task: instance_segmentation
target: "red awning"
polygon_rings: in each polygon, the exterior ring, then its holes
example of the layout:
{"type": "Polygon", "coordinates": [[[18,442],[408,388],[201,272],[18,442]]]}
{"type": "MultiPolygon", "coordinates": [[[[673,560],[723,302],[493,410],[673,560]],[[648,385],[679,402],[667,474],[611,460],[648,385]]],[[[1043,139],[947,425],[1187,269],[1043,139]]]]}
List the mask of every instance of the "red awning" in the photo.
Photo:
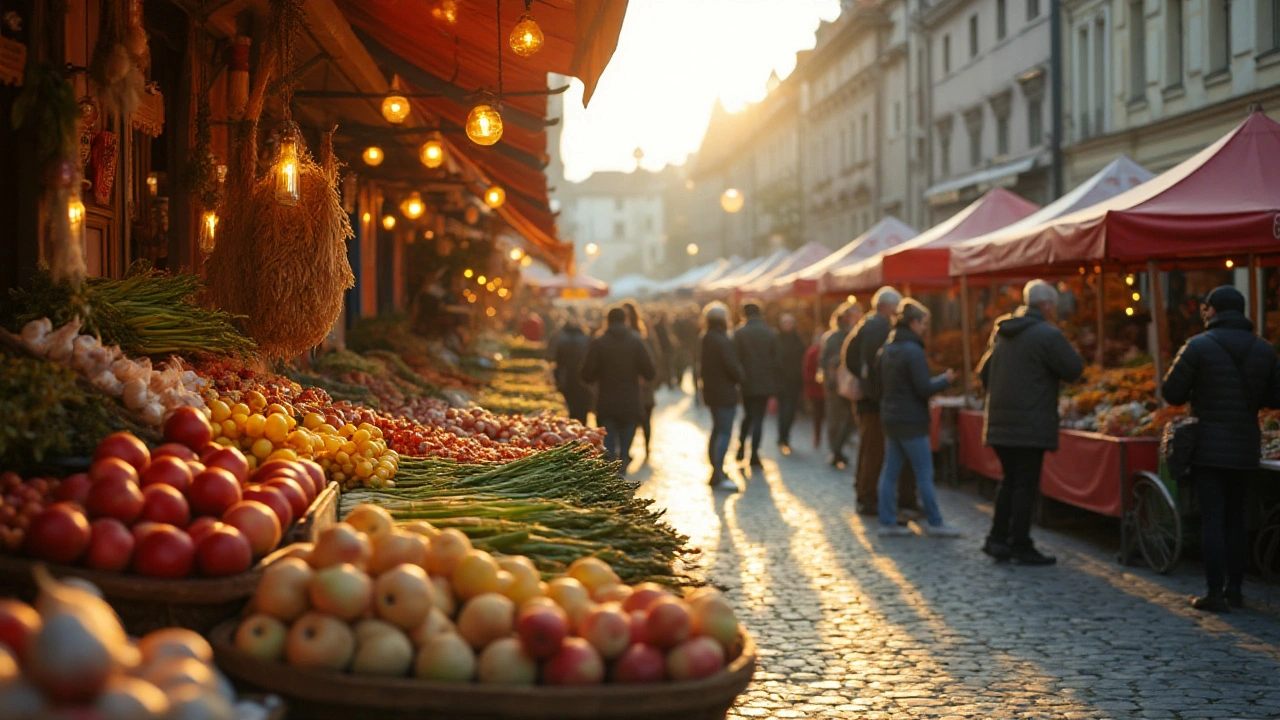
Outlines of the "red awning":
{"type": "Polygon", "coordinates": [[[898,245],[918,235],[918,231],[892,216],[886,216],[857,238],[814,264],[790,275],[781,276],[774,283],[769,292],[770,299],[787,296],[812,296],[818,293],[820,282],[826,276],[898,245]]]}
{"type": "Polygon", "coordinates": [[[1144,184],[1088,208],[1030,227],[994,234],[981,247],[967,248],[953,262],[953,272],[960,273],[991,273],[1089,261],[1136,262],[1157,259],[1280,251],[1280,124],[1257,111],[1234,130],[1198,154],[1144,184]]]}

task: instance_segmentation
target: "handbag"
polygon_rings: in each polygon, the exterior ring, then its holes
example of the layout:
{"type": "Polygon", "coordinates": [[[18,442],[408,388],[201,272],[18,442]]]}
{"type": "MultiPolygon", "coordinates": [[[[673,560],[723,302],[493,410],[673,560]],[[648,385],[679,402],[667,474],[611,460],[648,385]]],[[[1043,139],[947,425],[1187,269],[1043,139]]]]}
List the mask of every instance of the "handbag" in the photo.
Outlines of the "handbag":
{"type": "Polygon", "coordinates": [[[838,395],[852,402],[856,402],[861,400],[865,397],[861,382],[859,378],[851,373],[843,363],[837,367],[837,376],[836,378],[838,395]]]}
{"type": "MultiPolygon", "coordinates": [[[[1195,417],[1184,417],[1166,424],[1162,431],[1160,450],[1161,459],[1174,480],[1180,479],[1190,471],[1191,461],[1198,440],[1199,428],[1199,419],[1195,417]]],[[[1236,360],[1218,338],[1209,333],[1208,337],[1218,343],[1235,365],[1244,398],[1248,402],[1252,395],[1245,377],[1242,363],[1236,360]]]]}

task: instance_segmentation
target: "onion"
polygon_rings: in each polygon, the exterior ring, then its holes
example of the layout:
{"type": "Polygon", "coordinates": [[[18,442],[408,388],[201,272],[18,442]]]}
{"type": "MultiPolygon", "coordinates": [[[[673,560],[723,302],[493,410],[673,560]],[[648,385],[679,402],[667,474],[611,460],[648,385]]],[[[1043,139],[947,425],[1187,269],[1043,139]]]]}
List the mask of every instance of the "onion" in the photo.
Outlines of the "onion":
{"type": "Polygon", "coordinates": [[[88,620],[82,615],[70,613],[57,613],[52,615],[44,615],[42,628],[29,651],[28,662],[30,675],[45,692],[56,701],[69,702],[85,702],[98,694],[106,682],[113,668],[113,657],[106,641],[94,633],[88,620]]]}

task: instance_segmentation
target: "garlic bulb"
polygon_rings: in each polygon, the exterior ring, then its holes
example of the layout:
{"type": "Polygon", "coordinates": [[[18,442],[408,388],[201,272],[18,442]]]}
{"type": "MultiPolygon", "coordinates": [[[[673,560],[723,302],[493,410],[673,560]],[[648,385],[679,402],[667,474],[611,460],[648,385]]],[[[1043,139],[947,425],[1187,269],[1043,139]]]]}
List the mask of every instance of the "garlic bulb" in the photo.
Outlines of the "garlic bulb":
{"type": "Polygon", "coordinates": [[[90,382],[96,387],[105,393],[114,397],[119,397],[123,391],[123,385],[115,375],[108,369],[101,369],[98,373],[90,378],[90,382]]]}
{"type": "Polygon", "coordinates": [[[50,347],[47,358],[55,362],[69,362],[74,350],[74,342],[80,327],[80,321],[78,317],[49,334],[50,347]]]}
{"type": "Polygon", "coordinates": [[[49,335],[52,329],[52,324],[50,319],[46,317],[28,322],[21,331],[21,336],[24,347],[34,355],[42,358],[48,354],[50,343],[49,335]]]}
{"type": "Polygon", "coordinates": [[[143,421],[152,426],[159,426],[163,420],[165,408],[157,401],[149,403],[142,409],[141,414],[143,421]]]}
{"type": "Polygon", "coordinates": [[[150,371],[149,367],[144,367],[140,364],[125,357],[124,356],[112,363],[112,371],[115,375],[122,383],[126,383],[134,381],[141,381],[145,385],[150,381],[150,371]]]}
{"type": "Polygon", "coordinates": [[[124,383],[122,391],[122,398],[127,408],[134,411],[141,411],[151,400],[151,395],[148,390],[146,381],[139,379],[134,379],[124,383]]]}

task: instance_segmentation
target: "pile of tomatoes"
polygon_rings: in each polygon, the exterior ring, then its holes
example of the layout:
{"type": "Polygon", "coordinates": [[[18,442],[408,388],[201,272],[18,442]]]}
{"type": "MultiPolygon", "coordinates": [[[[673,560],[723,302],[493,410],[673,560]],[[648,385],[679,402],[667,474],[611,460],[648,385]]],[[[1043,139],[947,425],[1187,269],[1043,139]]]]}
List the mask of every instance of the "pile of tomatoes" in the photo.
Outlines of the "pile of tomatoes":
{"type": "Polygon", "coordinates": [[[14,472],[4,472],[0,477],[0,526],[0,548],[10,551],[15,551],[23,546],[26,532],[32,520],[42,513],[46,504],[56,500],[59,482],[53,479],[38,477],[24,479],[14,472]]]}

